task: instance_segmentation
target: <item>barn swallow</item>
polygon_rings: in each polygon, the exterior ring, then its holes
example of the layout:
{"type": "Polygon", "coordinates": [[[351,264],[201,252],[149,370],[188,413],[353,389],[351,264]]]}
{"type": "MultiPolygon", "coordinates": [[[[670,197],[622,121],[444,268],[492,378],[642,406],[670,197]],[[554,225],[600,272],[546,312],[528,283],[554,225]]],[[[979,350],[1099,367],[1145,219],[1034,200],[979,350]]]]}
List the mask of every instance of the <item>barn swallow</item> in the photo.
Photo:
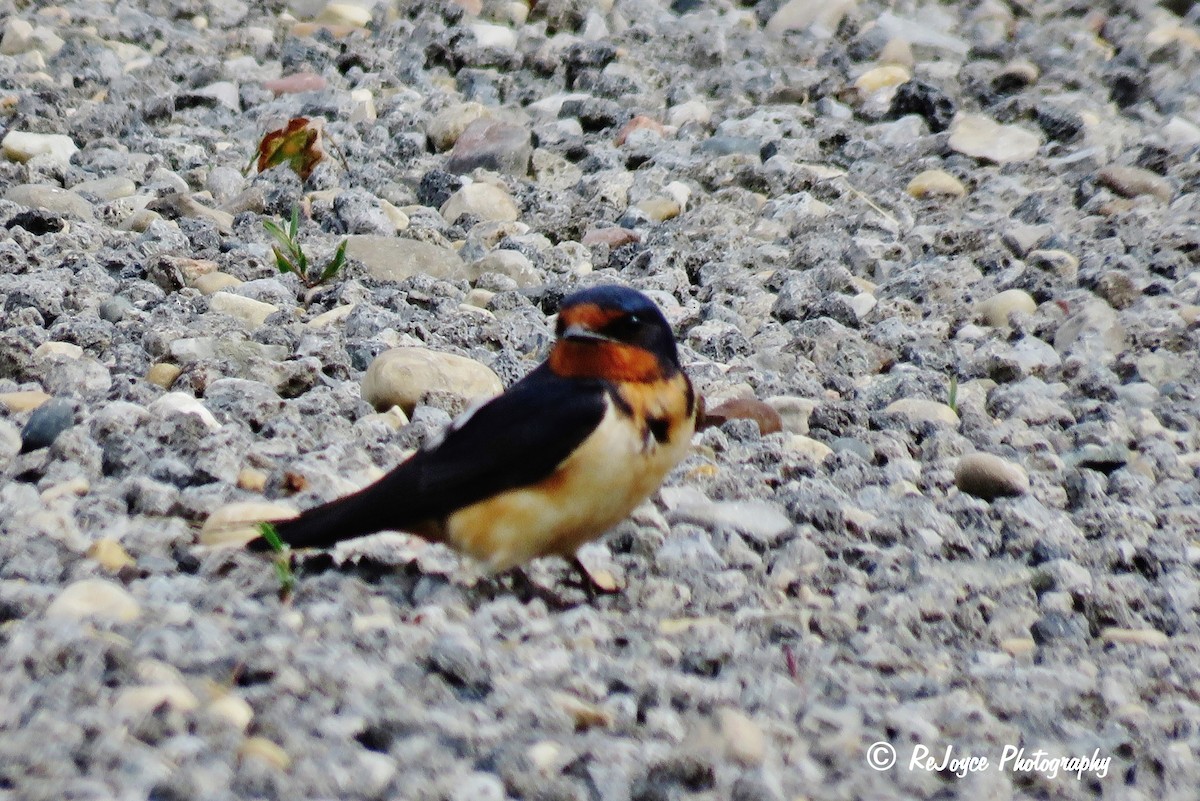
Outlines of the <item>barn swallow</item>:
{"type": "MultiPolygon", "coordinates": [[[[659,308],[642,293],[618,286],[602,286],[573,293],[562,301],[556,324],[556,340],[546,361],[502,394],[455,419],[446,431],[378,481],[357,492],[274,524],[281,540],[296,548],[329,547],[341,541],[386,530],[407,532],[446,545],[481,562],[489,572],[503,572],[541,556],[562,556],[580,573],[590,594],[595,585],[575,554],[577,549],[617,524],[657,489],[668,472],[685,456],[696,427],[697,397],[680,363],[673,333],[659,308]]],[[[261,538],[250,543],[258,551],[269,547],[261,538]]]]}

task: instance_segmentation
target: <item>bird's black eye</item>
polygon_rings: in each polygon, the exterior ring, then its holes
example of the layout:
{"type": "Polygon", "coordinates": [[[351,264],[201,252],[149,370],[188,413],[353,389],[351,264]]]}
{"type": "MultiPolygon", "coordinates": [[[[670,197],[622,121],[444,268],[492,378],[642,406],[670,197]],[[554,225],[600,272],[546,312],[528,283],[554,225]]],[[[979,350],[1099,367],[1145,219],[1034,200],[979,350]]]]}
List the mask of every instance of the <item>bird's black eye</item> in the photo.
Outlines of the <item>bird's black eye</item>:
{"type": "Polygon", "coordinates": [[[641,327],[643,320],[636,314],[628,314],[612,321],[606,328],[606,333],[619,340],[630,340],[637,334],[641,327]]]}

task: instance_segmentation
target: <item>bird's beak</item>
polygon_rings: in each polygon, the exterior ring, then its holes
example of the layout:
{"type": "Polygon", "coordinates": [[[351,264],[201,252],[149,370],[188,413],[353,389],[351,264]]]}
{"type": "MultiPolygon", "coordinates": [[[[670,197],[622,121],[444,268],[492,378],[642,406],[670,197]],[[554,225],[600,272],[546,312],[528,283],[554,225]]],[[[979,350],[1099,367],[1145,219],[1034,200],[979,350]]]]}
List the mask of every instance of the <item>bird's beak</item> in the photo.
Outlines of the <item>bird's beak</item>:
{"type": "Polygon", "coordinates": [[[604,335],[591,329],[586,328],[580,325],[571,325],[564,330],[561,336],[562,339],[591,342],[614,342],[611,338],[604,335]]]}

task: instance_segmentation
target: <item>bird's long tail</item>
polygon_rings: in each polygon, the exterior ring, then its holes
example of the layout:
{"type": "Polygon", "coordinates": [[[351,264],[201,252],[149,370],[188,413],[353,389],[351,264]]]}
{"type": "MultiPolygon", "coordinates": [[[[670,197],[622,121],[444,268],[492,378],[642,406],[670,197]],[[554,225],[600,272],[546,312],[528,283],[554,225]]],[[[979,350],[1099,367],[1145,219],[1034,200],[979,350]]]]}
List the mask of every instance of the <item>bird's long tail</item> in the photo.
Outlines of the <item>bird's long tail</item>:
{"type": "MultiPolygon", "coordinates": [[[[292,548],[329,548],[342,541],[382,531],[403,528],[395,516],[396,498],[388,497],[386,482],[379,482],[352,494],[309,509],[297,517],[272,523],[281,540],[292,548]]],[[[271,546],[260,536],[248,543],[247,547],[256,551],[269,551],[271,546]]]]}

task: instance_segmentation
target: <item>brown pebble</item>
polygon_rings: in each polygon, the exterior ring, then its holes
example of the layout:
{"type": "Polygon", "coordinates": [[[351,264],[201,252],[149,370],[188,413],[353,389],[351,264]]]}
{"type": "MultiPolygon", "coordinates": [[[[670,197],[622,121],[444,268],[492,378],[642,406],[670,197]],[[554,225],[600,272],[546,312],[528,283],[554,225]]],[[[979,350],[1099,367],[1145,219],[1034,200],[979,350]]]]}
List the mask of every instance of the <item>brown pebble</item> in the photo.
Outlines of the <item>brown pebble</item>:
{"type": "Polygon", "coordinates": [[[646,129],[656,132],[660,137],[665,135],[666,130],[664,126],[656,120],[644,115],[636,115],[621,128],[616,137],[615,142],[617,146],[623,145],[631,134],[635,131],[641,129],[646,129]]]}
{"type": "Polygon", "coordinates": [[[590,246],[600,244],[605,244],[614,249],[630,243],[640,241],[641,237],[637,232],[621,227],[611,227],[607,228],[593,228],[586,232],[582,240],[582,244],[590,246]]]}
{"type": "Polygon", "coordinates": [[[718,426],[731,419],[746,419],[756,421],[762,435],[783,431],[782,418],[776,410],[765,402],[752,398],[735,398],[724,402],[711,409],[702,410],[700,428],[718,426]]]}

